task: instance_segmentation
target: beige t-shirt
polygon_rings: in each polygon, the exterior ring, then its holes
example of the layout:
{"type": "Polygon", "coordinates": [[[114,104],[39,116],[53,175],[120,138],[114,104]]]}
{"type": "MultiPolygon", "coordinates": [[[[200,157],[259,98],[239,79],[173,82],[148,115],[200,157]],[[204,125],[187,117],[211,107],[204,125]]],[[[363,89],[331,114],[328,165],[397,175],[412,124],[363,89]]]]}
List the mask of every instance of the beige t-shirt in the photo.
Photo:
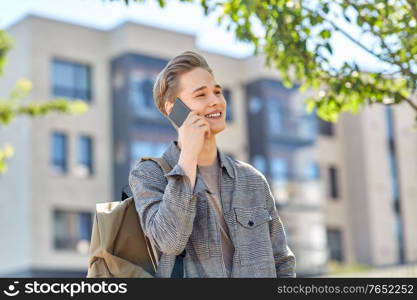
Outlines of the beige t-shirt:
{"type": "Polygon", "coordinates": [[[219,191],[219,174],[220,166],[217,158],[212,165],[208,166],[198,166],[201,174],[208,188],[211,193],[208,193],[209,204],[213,207],[216,213],[221,235],[221,241],[223,257],[228,277],[230,276],[232,270],[234,247],[232,241],[230,240],[229,233],[222,211],[222,208],[219,191]]]}

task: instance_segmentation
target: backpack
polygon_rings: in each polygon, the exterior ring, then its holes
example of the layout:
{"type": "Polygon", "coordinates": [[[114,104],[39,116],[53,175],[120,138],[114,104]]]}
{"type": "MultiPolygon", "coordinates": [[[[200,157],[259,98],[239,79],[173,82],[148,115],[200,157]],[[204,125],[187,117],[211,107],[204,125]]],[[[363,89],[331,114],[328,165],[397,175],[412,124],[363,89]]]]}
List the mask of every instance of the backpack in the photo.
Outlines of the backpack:
{"type": "MultiPolygon", "coordinates": [[[[143,232],[132,194],[129,185],[123,188],[121,201],[102,203],[96,204],[96,211],[92,231],[89,253],[89,260],[87,278],[116,277],[124,278],[133,277],[151,278],[155,276],[159,260],[159,255],[157,250],[143,232]]],[[[183,264],[182,260],[185,255],[185,249],[183,253],[177,256],[171,277],[178,278],[183,278],[183,264]]],[[[153,160],[161,167],[165,174],[169,172],[171,168],[163,158],[144,157],[140,161],[149,160],[153,160]]]]}

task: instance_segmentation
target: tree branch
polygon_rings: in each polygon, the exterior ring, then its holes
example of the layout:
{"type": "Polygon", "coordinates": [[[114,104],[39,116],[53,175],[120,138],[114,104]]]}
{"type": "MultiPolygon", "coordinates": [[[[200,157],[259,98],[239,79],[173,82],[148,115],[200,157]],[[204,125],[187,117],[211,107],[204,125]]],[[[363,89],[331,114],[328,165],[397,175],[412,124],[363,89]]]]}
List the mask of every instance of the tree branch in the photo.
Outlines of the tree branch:
{"type": "MultiPolygon", "coordinates": [[[[328,22],[334,29],[340,32],[347,38],[362,49],[382,61],[387,63],[392,64],[392,62],[382,57],[366,47],[360,42],[352,37],[352,36],[336,24],[332,21],[328,19],[324,16],[320,14],[319,14],[322,18],[328,22]]],[[[314,11],[306,7],[303,7],[303,8],[312,13],[316,13],[314,11]]]]}
{"type": "Polygon", "coordinates": [[[397,61],[394,54],[386,43],[383,37],[371,27],[370,32],[379,39],[379,41],[383,47],[384,48],[387,50],[388,54],[391,58],[392,59],[391,64],[395,65],[399,67],[401,72],[405,75],[411,76],[412,80],[415,80],[416,74],[413,73],[410,68],[409,63],[407,64],[408,66],[408,68],[404,68],[403,64],[402,63],[397,61]]]}
{"type": "Polygon", "coordinates": [[[404,98],[404,99],[417,113],[417,104],[415,104],[412,100],[408,98],[404,98]]]}
{"type": "Polygon", "coordinates": [[[415,0],[407,0],[407,2],[409,5],[411,9],[414,19],[417,21],[417,6],[416,2],[413,1],[415,0]]]}

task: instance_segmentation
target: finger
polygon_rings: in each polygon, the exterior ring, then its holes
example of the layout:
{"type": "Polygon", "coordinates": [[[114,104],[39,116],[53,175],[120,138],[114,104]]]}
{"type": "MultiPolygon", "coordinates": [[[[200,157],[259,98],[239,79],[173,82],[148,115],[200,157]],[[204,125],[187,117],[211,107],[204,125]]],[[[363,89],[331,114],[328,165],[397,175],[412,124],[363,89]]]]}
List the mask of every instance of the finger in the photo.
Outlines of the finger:
{"type": "Polygon", "coordinates": [[[196,126],[200,127],[204,127],[205,126],[209,128],[210,126],[210,125],[204,122],[199,122],[195,124],[196,126]]]}
{"type": "Polygon", "coordinates": [[[203,123],[204,124],[200,124],[199,127],[203,127],[204,128],[206,132],[210,133],[211,129],[209,124],[203,123]]]}
{"type": "Polygon", "coordinates": [[[203,118],[199,118],[201,119],[197,119],[193,124],[195,124],[197,126],[201,126],[203,124],[207,125],[208,127],[209,125],[208,121],[203,118]]]}
{"type": "Polygon", "coordinates": [[[210,137],[211,133],[211,130],[209,124],[202,124],[200,127],[204,128],[205,130],[204,129],[205,136],[210,137]]]}
{"type": "Polygon", "coordinates": [[[200,116],[192,116],[194,117],[190,119],[190,124],[194,124],[198,123],[205,120],[204,119],[204,118],[200,116]]]}
{"type": "Polygon", "coordinates": [[[197,118],[199,117],[195,111],[191,111],[188,115],[184,122],[185,124],[189,125],[193,123],[196,119],[197,118]]]}

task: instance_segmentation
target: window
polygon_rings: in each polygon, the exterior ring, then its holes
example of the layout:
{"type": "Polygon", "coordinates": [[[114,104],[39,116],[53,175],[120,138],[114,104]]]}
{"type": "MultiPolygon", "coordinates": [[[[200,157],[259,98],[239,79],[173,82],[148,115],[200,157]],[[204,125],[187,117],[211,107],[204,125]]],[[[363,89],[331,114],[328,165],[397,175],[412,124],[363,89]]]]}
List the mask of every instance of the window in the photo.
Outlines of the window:
{"type": "Polygon", "coordinates": [[[289,162],[287,159],[280,157],[273,157],[270,161],[270,170],[272,181],[271,188],[272,186],[272,191],[275,197],[275,201],[281,205],[287,204],[290,199],[290,192],[289,183],[291,179],[290,177],[289,162]]]}
{"type": "Polygon", "coordinates": [[[289,178],[288,162],[285,159],[276,157],[271,160],[271,174],[274,181],[274,183],[282,185],[283,184],[287,183],[289,178]]]}
{"type": "Polygon", "coordinates": [[[153,81],[149,78],[131,78],[129,85],[129,101],[132,108],[134,114],[137,116],[154,119],[163,117],[159,112],[155,106],[153,102],[153,81]]]}
{"type": "Polygon", "coordinates": [[[311,162],[307,164],[305,168],[305,180],[316,180],[320,178],[320,169],[319,165],[315,162],[311,162]]]}
{"type": "Polygon", "coordinates": [[[131,144],[130,154],[131,156],[131,166],[133,167],[134,165],[140,158],[145,157],[158,157],[162,156],[162,155],[166,149],[167,145],[168,144],[160,142],[142,141],[133,141],[131,144]]]}
{"type": "Polygon", "coordinates": [[[254,167],[262,173],[265,173],[266,171],[266,160],[264,156],[260,155],[255,155],[252,159],[252,163],[254,167]]]}
{"type": "Polygon", "coordinates": [[[323,120],[320,118],[318,118],[319,126],[319,130],[321,135],[330,136],[334,136],[334,125],[332,122],[328,122],[323,120]]]}
{"type": "Polygon", "coordinates": [[[141,91],[143,95],[144,101],[144,105],[147,107],[153,107],[153,81],[148,78],[145,78],[142,82],[141,87],[141,91]]]}
{"type": "Polygon", "coordinates": [[[283,113],[281,105],[277,99],[269,99],[268,104],[268,110],[267,115],[268,113],[268,121],[269,127],[272,133],[276,134],[281,132],[283,129],[283,113]]]}
{"type": "Polygon", "coordinates": [[[329,193],[331,198],[336,199],[339,197],[338,175],[337,169],[333,166],[332,165],[329,169],[329,193]]]}
{"type": "Polygon", "coordinates": [[[300,113],[295,120],[296,123],[297,133],[300,137],[308,139],[315,139],[317,135],[317,119],[315,116],[311,115],[307,115],[303,113],[300,113]]]}
{"type": "Polygon", "coordinates": [[[54,132],[52,135],[51,148],[51,152],[52,156],[51,160],[53,172],[56,174],[66,173],[67,169],[67,138],[65,134],[58,132],[54,132]]]}
{"type": "Polygon", "coordinates": [[[92,214],[89,212],[83,212],[60,210],[54,210],[53,216],[54,228],[54,248],[58,250],[73,250],[78,252],[81,254],[87,254],[91,237],[92,225],[92,214]]]}
{"type": "Polygon", "coordinates": [[[386,106],[385,112],[386,114],[386,125],[387,133],[388,151],[388,155],[390,174],[391,193],[393,204],[395,220],[394,226],[394,230],[396,238],[396,242],[398,251],[398,261],[401,265],[405,260],[405,253],[404,234],[402,226],[401,203],[400,185],[399,184],[397,154],[395,139],[396,138],[395,129],[395,123],[394,114],[393,110],[391,106],[386,106]]]}
{"type": "Polygon", "coordinates": [[[251,97],[249,101],[249,110],[250,114],[257,114],[261,111],[262,107],[262,100],[258,97],[251,97]]]}
{"type": "MultiPolygon", "coordinates": [[[[396,212],[394,222],[394,232],[398,247],[397,253],[398,261],[402,265],[405,261],[405,250],[404,237],[404,233],[402,223],[402,219],[400,214],[396,212]]],[[[395,202],[396,206],[399,206],[399,202],[397,201],[395,202]]]]}
{"type": "Polygon", "coordinates": [[[91,74],[89,66],[57,59],[54,59],[52,63],[53,72],[52,85],[52,91],[54,97],[63,97],[71,99],[77,99],[81,100],[90,101],[91,99],[91,74]]]}
{"type": "Polygon", "coordinates": [[[342,238],[342,234],[340,230],[338,229],[327,229],[327,238],[329,253],[330,257],[328,258],[331,260],[335,260],[341,262],[343,262],[343,257],[342,238]]]}
{"type": "Polygon", "coordinates": [[[231,94],[230,90],[228,89],[223,89],[223,94],[227,104],[226,119],[226,121],[230,121],[229,122],[233,120],[232,111],[231,94]]]}
{"type": "Polygon", "coordinates": [[[78,139],[78,150],[77,148],[78,156],[78,162],[77,171],[79,175],[84,176],[91,175],[93,172],[93,160],[92,155],[93,151],[92,138],[91,138],[87,136],[79,136],[78,139]]]}
{"type": "Polygon", "coordinates": [[[393,139],[394,135],[394,117],[392,107],[388,106],[387,105],[385,110],[386,118],[387,134],[389,139],[393,139]]]}

